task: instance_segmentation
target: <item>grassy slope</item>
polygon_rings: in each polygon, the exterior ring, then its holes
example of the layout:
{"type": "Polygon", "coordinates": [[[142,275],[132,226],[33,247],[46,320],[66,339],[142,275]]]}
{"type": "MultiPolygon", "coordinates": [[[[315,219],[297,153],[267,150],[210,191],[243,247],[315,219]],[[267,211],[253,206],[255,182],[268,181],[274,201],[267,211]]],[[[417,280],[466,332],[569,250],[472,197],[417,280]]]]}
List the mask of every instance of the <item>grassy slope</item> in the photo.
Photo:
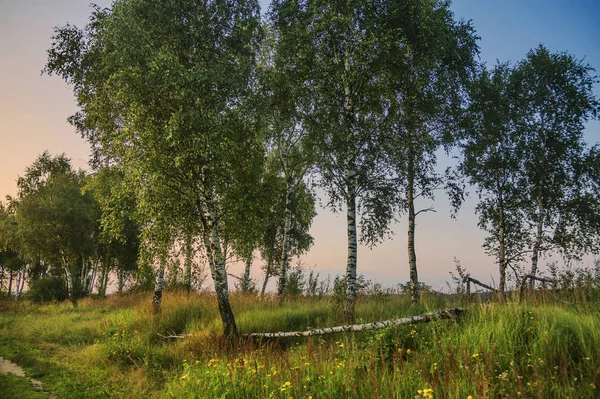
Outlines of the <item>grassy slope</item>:
{"type": "MultiPolygon", "coordinates": [[[[204,294],[165,293],[161,318],[151,315],[149,293],[97,300],[84,299],[76,311],[67,304],[36,306],[25,303],[5,309],[0,317],[0,355],[22,365],[29,375],[40,380],[59,398],[202,398],[211,397],[254,398],[260,397],[297,398],[389,397],[399,398],[430,397],[441,398],[494,397],[595,398],[600,393],[594,383],[600,380],[600,320],[596,301],[578,301],[579,305],[566,304],[549,298],[540,298],[523,305],[512,302],[468,305],[469,314],[458,321],[445,321],[357,334],[342,334],[330,337],[257,343],[241,340],[231,345],[219,340],[220,324],[214,299],[204,294]],[[185,339],[165,340],[159,335],[193,334],[185,339]]],[[[274,301],[234,294],[233,305],[241,332],[293,330],[341,324],[339,308],[329,298],[297,299],[280,306],[274,301]]],[[[379,295],[360,299],[356,317],[365,322],[408,316],[450,305],[436,295],[426,296],[421,307],[412,307],[406,298],[394,295],[379,295]]]]}

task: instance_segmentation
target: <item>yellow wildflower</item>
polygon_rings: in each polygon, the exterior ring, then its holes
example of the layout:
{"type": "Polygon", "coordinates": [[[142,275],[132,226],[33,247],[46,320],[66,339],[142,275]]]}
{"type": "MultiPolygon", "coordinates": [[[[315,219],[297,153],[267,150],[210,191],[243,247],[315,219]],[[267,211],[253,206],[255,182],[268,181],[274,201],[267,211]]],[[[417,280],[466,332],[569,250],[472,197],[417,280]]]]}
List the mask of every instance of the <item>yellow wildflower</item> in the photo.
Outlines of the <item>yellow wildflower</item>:
{"type": "Polygon", "coordinates": [[[280,389],[281,392],[284,392],[292,387],[292,383],[289,381],[288,381],[283,384],[282,385],[280,389]]]}

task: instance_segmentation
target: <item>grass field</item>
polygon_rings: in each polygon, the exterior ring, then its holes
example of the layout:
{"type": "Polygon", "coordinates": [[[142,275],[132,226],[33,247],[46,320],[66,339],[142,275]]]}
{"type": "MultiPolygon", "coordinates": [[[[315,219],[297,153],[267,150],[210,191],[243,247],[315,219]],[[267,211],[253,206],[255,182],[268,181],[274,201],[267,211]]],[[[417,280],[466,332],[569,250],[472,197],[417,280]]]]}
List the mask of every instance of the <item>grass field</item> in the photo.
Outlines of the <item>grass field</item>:
{"type": "MultiPolygon", "coordinates": [[[[25,301],[0,303],[0,355],[22,366],[28,375],[43,382],[45,390],[57,398],[413,398],[594,398],[600,397],[600,307],[594,291],[558,292],[542,289],[520,303],[516,300],[481,302],[431,293],[424,295],[421,306],[410,305],[408,297],[395,294],[380,294],[361,297],[357,305],[358,322],[370,322],[414,315],[449,306],[465,305],[469,313],[461,318],[360,333],[256,342],[245,339],[227,343],[220,338],[221,325],[214,298],[209,294],[165,293],[161,316],[152,315],[149,292],[82,300],[77,310],[69,304],[34,305],[25,301]],[[164,339],[171,335],[185,335],[185,338],[164,339]]],[[[233,294],[232,303],[240,333],[286,331],[338,325],[342,323],[340,308],[332,298],[294,298],[281,305],[272,298],[233,294]]],[[[1,392],[22,392],[24,398],[38,398],[21,385],[25,380],[0,376],[1,392]]]]}

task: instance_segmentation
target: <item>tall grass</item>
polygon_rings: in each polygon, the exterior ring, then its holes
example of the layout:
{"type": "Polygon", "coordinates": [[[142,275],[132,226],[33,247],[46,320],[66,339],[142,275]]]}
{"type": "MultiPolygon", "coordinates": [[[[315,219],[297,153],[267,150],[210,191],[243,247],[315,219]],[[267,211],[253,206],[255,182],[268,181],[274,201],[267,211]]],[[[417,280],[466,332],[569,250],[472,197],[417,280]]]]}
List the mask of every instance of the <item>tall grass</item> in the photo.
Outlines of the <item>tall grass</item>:
{"type": "MultiPolygon", "coordinates": [[[[597,306],[578,294],[576,302],[543,290],[520,303],[516,301],[468,304],[468,314],[459,319],[366,332],[299,339],[254,341],[244,338],[232,342],[220,340],[221,327],[215,299],[209,294],[165,292],[160,316],[153,315],[149,294],[115,296],[101,300],[85,299],[76,310],[65,304],[13,307],[0,317],[0,354],[25,365],[29,373],[38,377],[61,398],[376,398],[469,398],[565,397],[594,398],[599,394],[596,384],[600,379],[600,320],[597,306]]],[[[299,297],[281,304],[275,298],[233,294],[232,303],[240,333],[300,330],[341,324],[341,317],[337,302],[329,297],[311,298],[299,297]]],[[[357,304],[357,317],[362,323],[408,316],[451,305],[445,297],[432,293],[423,296],[422,304],[414,307],[404,295],[381,294],[362,297],[357,304]]]]}

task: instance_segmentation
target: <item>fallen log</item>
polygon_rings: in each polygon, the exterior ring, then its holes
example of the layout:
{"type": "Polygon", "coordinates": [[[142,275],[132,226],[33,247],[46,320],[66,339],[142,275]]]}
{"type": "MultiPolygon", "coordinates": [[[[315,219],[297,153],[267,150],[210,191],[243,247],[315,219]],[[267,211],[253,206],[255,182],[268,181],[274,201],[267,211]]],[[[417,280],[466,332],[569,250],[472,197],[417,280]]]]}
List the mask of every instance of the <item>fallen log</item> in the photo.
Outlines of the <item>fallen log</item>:
{"type": "Polygon", "coordinates": [[[528,279],[530,279],[542,282],[551,284],[555,284],[556,282],[555,280],[548,278],[541,277],[532,275],[530,274],[528,274],[523,277],[523,281],[525,281],[528,279]]]}
{"type": "Polygon", "coordinates": [[[524,275],[520,284],[519,295],[519,303],[521,303],[526,286],[527,279],[529,279],[533,281],[539,281],[545,283],[552,284],[556,284],[556,281],[552,279],[541,277],[536,276],[531,274],[527,274],[525,275],[524,275]]]}
{"type": "Polygon", "coordinates": [[[498,290],[480,281],[469,276],[465,279],[467,283],[467,294],[470,294],[470,287],[469,283],[471,283],[471,282],[477,285],[487,289],[493,292],[497,292],[498,290]]]}
{"type": "Polygon", "coordinates": [[[462,308],[447,308],[428,313],[421,315],[408,317],[397,319],[357,325],[348,325],[302,331],[267,333],[255,333],[247,334],[246,337],[259,338],[275,338],[298,337],[304,337],[329,334],[344,332],[356,332],[369,330],[382,329],[391,326],[397,326],[410,324],[425,323],[441,319],[454,319],[467,311],[462,308]]]}

